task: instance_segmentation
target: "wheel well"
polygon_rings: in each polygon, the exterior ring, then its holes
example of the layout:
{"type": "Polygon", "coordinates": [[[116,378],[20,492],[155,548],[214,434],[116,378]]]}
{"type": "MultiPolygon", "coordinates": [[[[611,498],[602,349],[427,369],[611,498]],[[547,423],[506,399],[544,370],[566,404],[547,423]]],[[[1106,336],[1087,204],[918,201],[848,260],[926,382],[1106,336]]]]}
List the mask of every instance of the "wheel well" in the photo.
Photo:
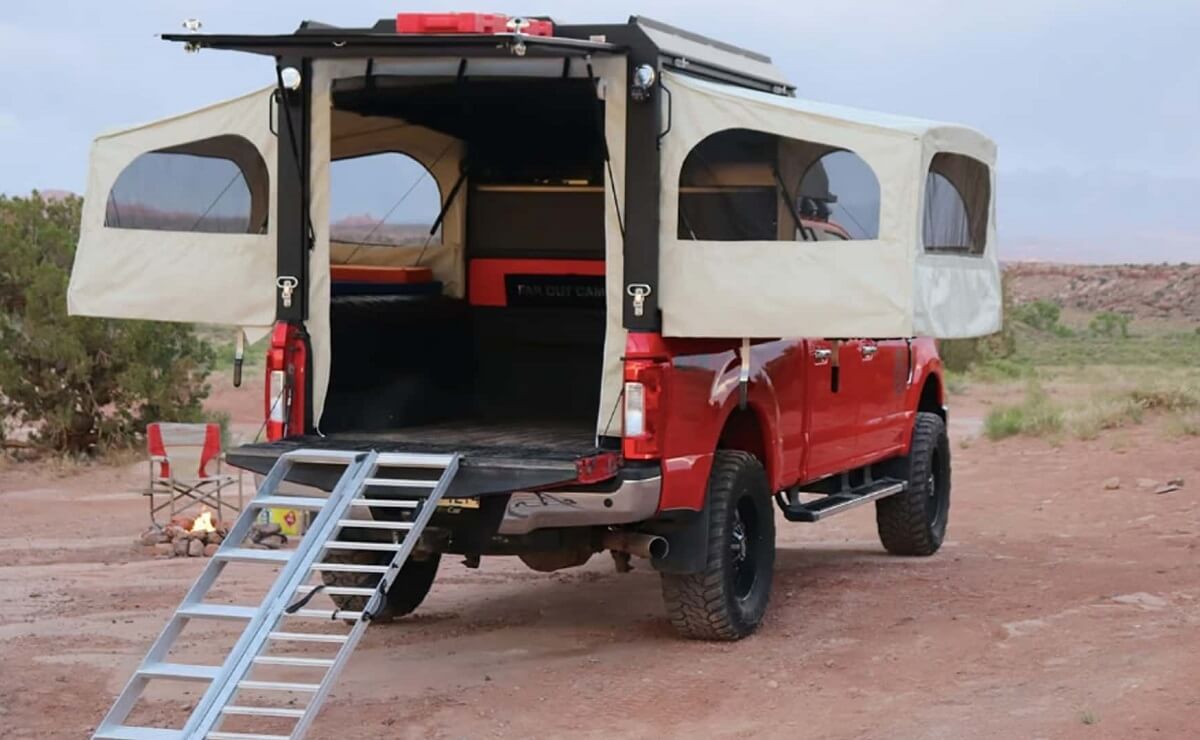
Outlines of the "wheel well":
{"type": "Polygon", "coordinates": [[[769,473],[770,462],[764,434],[764,426],[756,413],[752,409],[734,409],[727,419],[723,428],[717,445],[718,449],[742,451],[754,455],[769,473]]]}
{"type": "Polygon", "coordinates": [[[945,421],[946,416],[940,378],[935,374],[930,373],[925,380],[920,396],[917,411],[935,413],[945,421]]]}

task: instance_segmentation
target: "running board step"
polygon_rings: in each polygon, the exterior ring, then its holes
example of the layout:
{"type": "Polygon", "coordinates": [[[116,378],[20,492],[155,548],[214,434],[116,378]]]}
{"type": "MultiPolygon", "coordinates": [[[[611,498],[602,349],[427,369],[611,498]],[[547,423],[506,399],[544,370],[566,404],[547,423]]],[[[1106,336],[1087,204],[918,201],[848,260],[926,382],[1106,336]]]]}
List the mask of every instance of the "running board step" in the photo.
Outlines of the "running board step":
{"type": "Polygon", "coordinates": [[[787,520],[795,522],[816,522],[859,506],[903,492],[908,487],[906,482],[894,479],[881,479],[846,492],[827,495],[821,498],[807,502],[789,502],[781,496],[776,498],[787,520]]]}

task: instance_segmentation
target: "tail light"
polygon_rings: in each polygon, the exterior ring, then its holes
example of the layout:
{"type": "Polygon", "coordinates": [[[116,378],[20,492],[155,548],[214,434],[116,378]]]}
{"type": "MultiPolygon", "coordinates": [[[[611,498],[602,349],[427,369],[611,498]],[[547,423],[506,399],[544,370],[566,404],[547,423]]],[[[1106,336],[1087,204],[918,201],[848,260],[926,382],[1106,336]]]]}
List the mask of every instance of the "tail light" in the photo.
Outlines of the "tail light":
{"type": "Polygon", "coordinates": [[[662,456],[661,443],[664,423],[666,364],[649,360],[627,360],[625,367],[624,404],[624,433],[623,452],[626,459],[654,459],[662,456]]]}
{"type": "Polygon", "coordinates": [[[305,427],[305,410],[304,395],[306,391],[307,345],[303,331],[299,328],[286,322],[278,322],[272,331],[270,348],[267,353],[265,395],[264,403],[266,437],[268,441],[275,441],[294,434],[302,433],[305,427]]]}

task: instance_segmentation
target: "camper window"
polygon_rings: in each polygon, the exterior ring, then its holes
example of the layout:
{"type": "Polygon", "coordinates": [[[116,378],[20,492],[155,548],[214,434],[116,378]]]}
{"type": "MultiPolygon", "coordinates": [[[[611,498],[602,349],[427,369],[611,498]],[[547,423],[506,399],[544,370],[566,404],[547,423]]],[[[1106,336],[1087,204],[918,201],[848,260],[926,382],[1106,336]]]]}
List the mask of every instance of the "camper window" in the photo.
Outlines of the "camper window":
{"type": "Polygon", "coordinates": [[[926,180],[923,222],[923,243],[926,251],[981,256],[986,242],[988,207],[990,200],[990,175],[988,166],[970,157],[949,153],[938,153],[933,158],[926,180]]]}
{"type": "Polygon", "coordinates": [[[331,241],[359,245],[390,246],[431,246],[442,242],[441,226],[431,232],[442,206],[441,194],[436,179],[424,165],[408,155],[392,150],[336,160],[330,164],[330,231],[331,241]]]}
{"type": "Polygon", "coordinates": [[[108,194],[104,225],[111,228],[214,233],[266,233],[269,187],[266,164],[254,145],[240,136],[226,135],[141,154],[121,172],[108,194]]]}
{"type": "Polygon", "coordinates": [[[822,241],[865,240],[879,238],[880,186],[874,171],[855,153],[820,144],[743,129],[730,129],[709,136],[690,151],[682,168],[680,178],[678,238],[686,240],[719,241],[822,241]]]}

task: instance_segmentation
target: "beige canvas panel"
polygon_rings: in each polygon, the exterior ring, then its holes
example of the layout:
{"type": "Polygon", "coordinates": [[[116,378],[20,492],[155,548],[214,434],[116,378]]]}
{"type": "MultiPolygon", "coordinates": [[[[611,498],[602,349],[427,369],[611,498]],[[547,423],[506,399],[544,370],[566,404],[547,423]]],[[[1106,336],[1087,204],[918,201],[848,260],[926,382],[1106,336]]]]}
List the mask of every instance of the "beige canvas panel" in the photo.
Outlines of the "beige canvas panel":
{"type": "Polygon", "coordinates": [[[990,140],[968,129],[776,96],[664,72],[663,83],[670,91],[672,130],[663,140],[661,215],[660,301],[665,336],[703,337],[850,336],[971,336],[998,324],[1000,311],[998,265],[991,235],[984,258],[923,254],[921,227],[924,184],[929,161],[938,150],[955,151],[993,165],[995,149],[990,140]],[[781,169],[793,175],[828,149],[846,149],[860,156],[873,170],[880,185],[881,209],[878,239],[849,242],[716,242],[680,240],[677,234],[679,176],[688,153],[708,135],[735,128],[756,130],[806,142],[781,151],[781,169]]]}
{"type": "Polygon", "coordinates": [[[68,290],[68,310],[73,315],[210,323],[247,327],[249,336],[261,336],[274,321],[276,268],[275,213],[276,138],[267,128],[271,90],[267,89],[161,121],[102,135],[93,142],[79,242],[68,290]],[[244,137],[256,147],[267,168],[270,198],[266,234],[225,234],[110,228],[105,226],[106,202],[117,177],[140,155],[230,133],[244,137]]]}

